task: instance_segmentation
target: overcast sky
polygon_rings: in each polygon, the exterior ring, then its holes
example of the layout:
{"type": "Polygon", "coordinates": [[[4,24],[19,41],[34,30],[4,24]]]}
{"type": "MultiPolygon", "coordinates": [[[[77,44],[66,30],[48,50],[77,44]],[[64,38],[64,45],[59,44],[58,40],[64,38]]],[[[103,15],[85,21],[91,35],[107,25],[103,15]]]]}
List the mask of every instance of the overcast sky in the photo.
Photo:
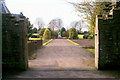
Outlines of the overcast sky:
{"type": "Polygon", "coordinates": [[[24,15],[29,18],[32,24],[34,24],[34,26],[36,26],[35,23],[36,18],[38,18],[38,17],[43,19],[46,25],[53,19],[56,18],[61,18],[63,20],[64,26],[65,28],[69,28],[68,27],[72,21],[78,21],[82,19],[76,15],[79,14],[75,12],[75,8],[70,4],[69,5],[68,1],[71,2],[75,2],[79,0],[6,0],[6,4],[11,13],[15,13],[20,14],[18,13],[23,12],[24,15]]]}

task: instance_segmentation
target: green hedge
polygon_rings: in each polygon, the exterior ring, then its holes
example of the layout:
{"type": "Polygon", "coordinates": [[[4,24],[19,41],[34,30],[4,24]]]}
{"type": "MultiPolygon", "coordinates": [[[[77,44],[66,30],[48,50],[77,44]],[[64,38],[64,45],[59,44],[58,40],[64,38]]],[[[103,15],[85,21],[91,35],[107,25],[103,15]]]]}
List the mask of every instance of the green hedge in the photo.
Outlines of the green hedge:
{"type": "Polygon", "coordinates": [[[69,38],[72,39],[78,39],[78,35],[76,30],[73,26],[71,29],[70,27],[69,34],[69,38]]]}

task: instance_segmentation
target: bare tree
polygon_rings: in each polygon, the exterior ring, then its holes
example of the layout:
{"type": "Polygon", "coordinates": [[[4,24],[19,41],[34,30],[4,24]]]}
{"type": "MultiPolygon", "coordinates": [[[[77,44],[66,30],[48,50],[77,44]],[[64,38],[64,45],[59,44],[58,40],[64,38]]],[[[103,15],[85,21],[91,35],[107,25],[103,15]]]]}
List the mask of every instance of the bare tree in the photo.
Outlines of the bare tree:
{"type": "Polygon", "coordinates": [[[42,18],[36,18],[36,24],[39,29],[44,28],[45,24],[42,18]]]}
{"type": "Polygon", "coordinates": [[[59,31],[63,25],[63,21],[59,18],[54,18],[56,19],[51,20],[48,25],[48,27],[52,29],[54,32],[54,30],[56,27],[59,31]]]}
{"type": "Polygon", "coordinates": [[[52,29],[54,32],[54,29],[56,25],[56,23],[54,19],[50,21],[48,25],[48,27],[52,29]]]}
{"type": "Polygon", "coordinates": [[[77,31],[77,29],[80,30],[82,29],[82,21],[73,21],[70,25],[70,26],[75,28],[77,31]]]}
{"type": "Polygon", "coordinates": [[[70,26],[75,28],[75,30],[78,23],[78,21],[74,21],[72,22],[71,22],[70,26]]]}
{"type": "Polygon", "coordinates": [[[63,21],[59,18],[57,18],[56,20],[57,24],[56,22],[57,26],[55,27],[58,28],[59,31],[61,29],[63,25],[63,21]]]}

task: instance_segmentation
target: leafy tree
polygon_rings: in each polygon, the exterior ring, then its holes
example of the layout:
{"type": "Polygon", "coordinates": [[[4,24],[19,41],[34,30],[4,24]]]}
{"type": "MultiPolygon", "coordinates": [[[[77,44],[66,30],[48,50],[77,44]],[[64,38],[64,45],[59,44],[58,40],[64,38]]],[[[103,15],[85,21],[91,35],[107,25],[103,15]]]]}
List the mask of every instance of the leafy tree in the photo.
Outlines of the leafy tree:
{"type": "Polygon", "coordinates": [[[83,13],[83,14],[78,15],[81,16],[83,16],[84,13],[84,17],[83,18],[85,21],[87,18],[88,23],[90,24],[89,29],[89,31],[93,34],[94,34],[95,24],[96,20],[95,22],[96,16],[97,15],[102,15],[103,14],[103,10],[106,4],[110,3],[108,2],[85,2],[75,3],[71,3],[70,1],[70,4],[73,4],[77,11],[81,13],[83,13]]]}
{"type": "Polygon", "coordinates": [[[61,36],[64,37],[65,37],[66,30],[63,26],[61,29],[61,36]]]}
{"type": "Polygon", "coordinates": [[[66,30],[63,26],[61,29],[61,32],[66,31],[66,30]]]}
{"type": "Polygon", "coordinates": [[[68,33],[64,27],[62,27],[61,30],[61,36],[64,37],[68,37],[68,33]]]}
{"type": "Polygon", "coordinates": [[[51,31],[52,31],[51,28],[47,28],[51,31]]]}
{"type": "Polygon", "coordinates": [[[35,33],[39,32],[38,31],[37,28],[33,28],[32,32],[35,33]]]}
{"type": "Polygon", "coordinates": [[[45,40],[46,39],[50,39],[51,37],[51,33],[49,29],[47,28],[46,28],[43,35],[43,39],[45,40]]]}
{"type": "Polygon", "coordinates": [[[28,32],[28,37],[30,37],[32,35],[33,31],[33,24],[28,23],[30,24],[27,26],[28,30],[27,28],[28,32]]]}
{"type": "Polygon", "coordinates": [[[71,29],[70,27],[69,34],[69,38],[72,39],[78,39],[78,35],[75,28],[73,26],[71,29]]]}

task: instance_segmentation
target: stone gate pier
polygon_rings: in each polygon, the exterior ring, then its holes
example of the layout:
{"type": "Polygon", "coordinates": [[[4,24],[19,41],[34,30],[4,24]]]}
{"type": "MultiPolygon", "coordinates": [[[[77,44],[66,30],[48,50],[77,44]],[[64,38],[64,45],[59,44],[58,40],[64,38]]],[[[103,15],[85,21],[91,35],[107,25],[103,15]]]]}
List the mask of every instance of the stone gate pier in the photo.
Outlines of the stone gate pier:
{"type": "Polygon", "coordinates": [[[119,8],[120,4],[119,6],[115,7],[114,6],[110,12],[110,14],[104,16],[102,15],[98,15],[96,18],[96,22],[95,37],[95,66],[99,69],[120,69],[120,6],[119,8]]]}

